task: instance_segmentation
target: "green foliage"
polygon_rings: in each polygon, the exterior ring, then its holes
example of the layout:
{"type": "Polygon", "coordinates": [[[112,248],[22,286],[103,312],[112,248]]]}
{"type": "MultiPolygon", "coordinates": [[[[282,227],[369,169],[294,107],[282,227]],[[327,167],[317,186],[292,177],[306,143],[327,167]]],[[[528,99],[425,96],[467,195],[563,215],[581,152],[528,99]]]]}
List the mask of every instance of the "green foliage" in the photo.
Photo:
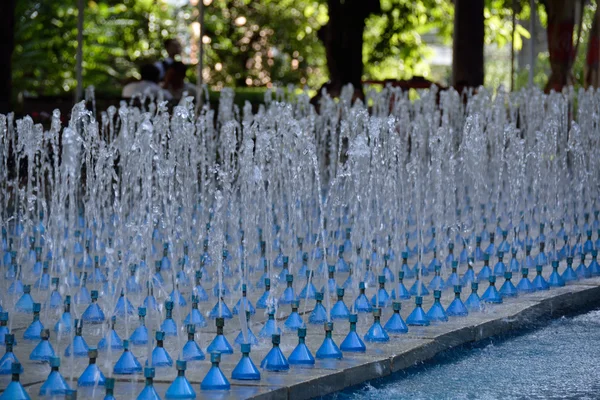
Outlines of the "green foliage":
{"type": "MultiPolygon", "coordinates": [[[[366,77],[374,79],[394,78],[399,79],[409,78],[415,75],[427,76],[432,73],[427,59],[431,52],[422,37],[427,34],[429,39],[448,45],[452,43],[454,8],[452,0],[381,0],[382,11],[381,15],[373,15],[367,21],[365,32],[365,45],[363,56],[366,77]]],[[[513,5],[518,21],[529,18],[529,0],[486,0],[484,9],[485,23],[485,45],[495,44],[499,49],[512,42],[512,23],[513,5]]],[[[522,49],[522,39],[531,37],[528,31],[523,25],[516,25],[515,30],[515,51],[522,49]]]]}
{"type": "MultiPolygon", "coordinates": [[[[145,59],[159,58],[163,40],[173,33],[173,22],[167,5],[163,1],[139,0],[103,0],[86,2],[85,12],[83,65],[85,85],[94,85],[101,91],[112,90],[118,94],[123,80],[136,74],[136,64],[145,59]]],[[[17,1],[15,40],[15,50],[13,56],[13,81],[16,92],[25,91],[36,94],[55,95],[73,90],[76,85],[75,74],[75,57],[77,45],[77,10],[75,1],[53,0],[17,1]]]]}
{"type": "Polygon", "coordinates": [[[452,37],[453,6],[449,0],[381,0],[382,14],[374,15],[367,19],[364,38],[366,43],[363,52],[363,60],[365,64],[365,75],[369,78],[377,79],[394,78],[406,78],[416,75],[425,75],[428,70],[426,59],[430,52],[422,39],[423,35],[434,31],[446,44],[452,37]]]}
{"type": "MultiPolygon", "coordinates": [[[[203,76],[212,88],[298,84],[316,88],[327,80],[324,49],[316,33],[328,21],[327,0],[213,0],[205,9],[205,35],[207,39],[203,76]]],[[[160,58],[164,39],[176,35],[184,40],[187,54],[194,50],[195,35],[191,25],[197,18],[198,9],[190,5],[178,6],[168,0],[86,0],[84,51],[84,84],[96,86],[97,92],[118,94],[125,80],[137,77],[137,65],[160,58]]],[[[431,73],[428,57],[431,53],[425,41],[451,45],[454,9],[452,0],[381,0],[381,13],[368,17],[364,34],[363,60],[365,64],[364,75],[365,79],[407,78],[431,73]]],[[[15,91],[54,95],[72,91],[76,87],[75,72],[77,2],[72,0],[17,1],[16,44],[13,60],[13,79],[15,91]]],[[[513,0],[486,0],[486,44],[495,44],[501,47],[511,41],[513,0]]],[[[518,0],[516,10],[519,21],[529,17],[529,0],[518,0]]],[[[530,36],[526,28],[516,26],[515,49],[520,50],[522,39],[530,36]]],[[[189,68],[188,75],[193,81],[196,68],[189,68]]],[[[537,10],[542,20],[546,17],[541,7],[537,10]]]]}
{"type": "Polygon", "coordinates": [[[315,0],[263,0],[259,1],[241,0],[219,0],[206,7],[206,34],[212,42],[206,47],[206,64],[210,67],[208,73],[208,82],[217,87],[230,86],[269,86],[273,84],[283,85],[291,83],[315,86],[322,84],[326,78],[324,72],[324,49],[317,37],[317,30],[327,22],[326,8],[322,2],[315,0]]]}
{"type": "Polygon", "coordinates": [[[581,34],[578,38],[577,33],[578,25],[577,27],[578,20],[576,23],[573,41],[577,49],[576,59],[575,60],[572,68],[573,84],[576,86],[583,86],[585,83],[585,76],[586,60],[588,48],[589,35],[591,30],[594,17],[597,5],[594,1],[589,6],[584,9],[581,27],[581,34]],[[579,40],[579,45],[577,46],[577,40],[579,40]]]}
{"type": "MultiPolygon", "coordinates": [[[[543,89],[547,83],[550,72],[549,52],[545,51],[539,53],[536,60],[533,79],[533,85],[543,89]]],[[[529,74],[529,70],[525,68],[517,72],[515,79],[515,90],[518,90],[522,88],[526,88],[528,86],[529,74]]]]}

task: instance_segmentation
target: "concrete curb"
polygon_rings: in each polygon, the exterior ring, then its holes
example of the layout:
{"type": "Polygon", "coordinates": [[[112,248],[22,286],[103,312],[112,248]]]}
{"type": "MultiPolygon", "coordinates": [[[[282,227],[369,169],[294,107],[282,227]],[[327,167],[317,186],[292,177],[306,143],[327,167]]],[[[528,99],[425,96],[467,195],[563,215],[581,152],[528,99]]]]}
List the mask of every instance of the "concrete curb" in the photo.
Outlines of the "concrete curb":
{"type": "Polygon", "coordinates": [[[575,312],[584,308],[600,304],[600,282],[577,283],[543,293],[536,293],[519,298],[516,302],[509,303],[506,308],[510,307],[514,310],[505,310],[504,314],[479,323],[470,323],[466,320],[467,325],[460,326],[439,334],[414,347],[398,354],[376,355],[363,363],[339,370],[333,370],[328,374],[292,384],[272,391],[255,395],[251,399],[262,400],[289,399],[306,399],[326,395],[374,379],[381,378],[431,359],[439,353],[457,346],[480,341],[490,337],[515,332],[547,319],[575,312]]]}

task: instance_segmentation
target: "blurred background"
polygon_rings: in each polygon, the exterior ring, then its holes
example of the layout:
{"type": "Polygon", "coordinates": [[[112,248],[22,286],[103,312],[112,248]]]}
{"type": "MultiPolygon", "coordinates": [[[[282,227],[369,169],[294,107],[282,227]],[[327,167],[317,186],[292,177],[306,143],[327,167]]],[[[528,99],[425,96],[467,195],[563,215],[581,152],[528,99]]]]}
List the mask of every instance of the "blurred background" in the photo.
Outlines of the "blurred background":
{"type": "Polygon", "coordinates": [[[548,43],[551,37],[549,20],[556,19],[560,30],[557,40],[564,41],[565,29],[571,40],[564,58],[568,68],[559,81],[585,86],[590,53],[598,54],[599,41],[594,42],[594,21],[598,19],[596,1],[576,0],[344,0],[2,0],[0,7],[0,23],[5,43],[0,45],[0,74],[3,109],[18,109],[26,99],[49,96],[73,99],[77,88],[78,17],[83,9],[81,78],[83,87],[94,86],[97,96],[118,98],[125,83],[139,79],[139,66],[165,57],[163,41],[168,38],[178,38],[183,45],[182,62],[194,66],[187,69],[187,78],[194,85],[199,78],[200,43],[203,47],[201,79],[213,91],[234,86],[238,100],[260,98],[268,87],[292,85],[309,88],[313,96],[328,80],[334,86],[347,83],[381,85],[385,81],[421,80],[447,85],[475,86],[479,84],[516,90],[529,84],[546,87],[553,71],[548,43]],[[483,74],[456,76],[456,71],[469,67],[483,68],[483,74]]]}

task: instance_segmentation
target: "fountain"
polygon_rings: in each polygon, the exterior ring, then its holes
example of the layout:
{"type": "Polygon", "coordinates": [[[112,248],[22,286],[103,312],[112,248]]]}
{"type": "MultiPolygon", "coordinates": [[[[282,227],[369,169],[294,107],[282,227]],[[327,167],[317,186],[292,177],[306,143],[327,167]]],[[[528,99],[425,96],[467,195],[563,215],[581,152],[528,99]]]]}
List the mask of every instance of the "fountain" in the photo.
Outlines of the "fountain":
{"type": "MultiPolygon", "coordinates": [[[[236,107],[230,91],[224,90],[218,111],[206,104],[198,110],[187,98],[170,112],[162,102],[140,107],[124,103],[98,114],[87,109],[85,102],[76,104],[64,125],[56,111],[49,126],[36,125],[31,118],[0,117],[0,270],[0,344],[7,346],[0,364],[0,374],[10,375],[17,364],[25,371],[9,384],[18,399],[21,381],[33,370],[41,383],[40,365],[56,365],[51,384],[67,393],[72,386],[104,386],[111,397],[117,375],[145,384],[139,398],[157,398],[158,383],[169,382],[168,397],[191,396],[197,387],[184,374],[212,365],[196,396],[203,397],[204,390],[229,388],[226,373],[240,385],[284,370],[327,363],[327,369],[338,370],[364,352],[373,357],[412,337],[427,337],[513,308],[515,303],[570,290],[600,274],[597,257],[600,235],[598,188],[600,165],[593,150],[597,148],[595,103],[599,95],[588,91],[546,94],[533,89],[512,93],[482,89],[463,98],[455,91],[421,91],[415,99],[388,86],[379,93],[367,92],[368,106],[344,93],[337,102],[325,95],[317,114],[305,93],[269,100],[257,110],[236,107]],[[252,358],[267,353],[258,371],[252,358]],[[64,378],[58,373],[59,356],[66,367],[64,378]],[[14,332],[26,343],[17,347],[14,332]],[[227,353],[240,360],[233,366],[227,353]]],[[[117,381],[117,390],[129,383],[117,381]]]]}

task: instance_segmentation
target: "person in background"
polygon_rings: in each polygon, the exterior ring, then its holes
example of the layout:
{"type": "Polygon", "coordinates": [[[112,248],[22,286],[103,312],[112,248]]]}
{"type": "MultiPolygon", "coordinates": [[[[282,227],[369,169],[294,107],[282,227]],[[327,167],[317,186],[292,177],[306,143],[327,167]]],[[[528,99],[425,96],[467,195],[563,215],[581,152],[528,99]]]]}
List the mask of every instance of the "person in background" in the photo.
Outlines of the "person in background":
{"type": "Polygon", "coordinates": [[[156,98],[161,97],[166,100],[170,100],[172,97],[170,93],[159,86],[159,70],[152,64],[145,64],[140,67],[141,80],[136,82],[132,82],[124,86],[122,90],[122,98],[130,98],[137,95],[150,95],[156,98]]]}
{"type": "Polygon", "coordinates": [[[178,101],[183,97],[186,92],[188,96],[196,96],[196,88],[185,81],[187,66],[181,62],[175,61],[167,70],[163,84],[163,88],[169,92],[173,99],[178,101]]]}
{"type": "Polygon", "coordinates": [[[164,41],[164,45],[168,56],[165,59],[158,61],[154,64],[159,71],[159,80],[162,81],[165,79],[166,73],[169,67],[175,62],[177,58],[181,59],[181,54],[183,49],[181,44],[178,39],[174,38],[169,38],[164,41]]]}

